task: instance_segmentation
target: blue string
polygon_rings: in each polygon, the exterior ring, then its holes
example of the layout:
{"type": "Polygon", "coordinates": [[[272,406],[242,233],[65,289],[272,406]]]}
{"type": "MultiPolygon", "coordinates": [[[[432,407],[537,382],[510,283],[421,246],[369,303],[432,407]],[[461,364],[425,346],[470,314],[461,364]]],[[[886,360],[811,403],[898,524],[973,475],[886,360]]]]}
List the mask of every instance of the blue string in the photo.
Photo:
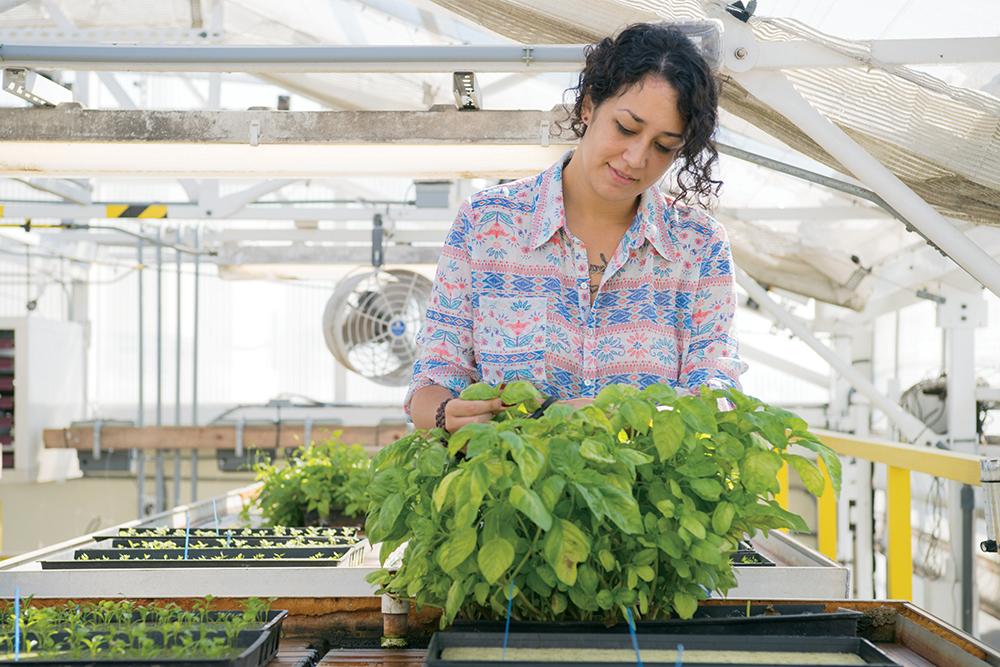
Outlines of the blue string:
{"type": "Polygon", "coordinates": [[[212,500],[213,513],[214,517],[215,529],[218,536],[219,533],[219,517],[218,517],[216,500],[214,497],[212,500]]]}
{"type": "Polygon", "coordinates": [[[21,614],[20,609],[20,595],[19,586],[15,590],[15,598],[14,602],[15,608],[15,623],[14,646],[14,660],[19,662],[20,652],[20,641],[21,637],[20,630],[20,618],[21,614]]]}
{"type": "Polygon", "coordinates": [[[675,667],[682,667],[683,663],[684,644],[677,644],[677,658],[675,663],[675,667]]]}
{"type": "Polygon", "coordinates": [[[188,554],[190,531],[190,517],[189,512],[186,512],[185,542],[184,545],[184,560],[188,560],[188,554]]]}
{"type": "Polygon", "coordinates": [[[230,547],[231,542],[232,532],[231,530],[228,530],[226,536],[226,548],[230,547]]]}
{"type": "Polygon", "coordinates": [[[504,636],[502,654],[502,660],[506,661],[506,654],[508,643],[510,624],[512,611],[513,591],[514,583],[512,579],[509,588],[508,601],[504,636]]]}
{"type": "Polygon", "coordinates": [[[636,661],[637,667],[643,667],[643,664],[638,643],[634,619],[632,613],[631,608],[626,607],[626,613],[629,631],[630,632],[632,644],[636,655],[636,661]]]}

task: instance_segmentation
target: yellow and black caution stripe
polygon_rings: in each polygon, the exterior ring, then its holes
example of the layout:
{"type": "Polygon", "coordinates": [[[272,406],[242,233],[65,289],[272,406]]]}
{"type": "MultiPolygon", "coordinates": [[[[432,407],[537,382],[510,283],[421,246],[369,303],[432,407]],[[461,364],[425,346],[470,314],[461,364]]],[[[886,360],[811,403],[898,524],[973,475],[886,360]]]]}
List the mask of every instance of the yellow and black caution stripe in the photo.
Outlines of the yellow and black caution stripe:
{"type": "Polygon", "coordinates": [[[153,219],[160,219],[168,217],[168,209],[166,205],[160,204],[110,204],[106,206],[106,218],[130,218],[153,219]]]}

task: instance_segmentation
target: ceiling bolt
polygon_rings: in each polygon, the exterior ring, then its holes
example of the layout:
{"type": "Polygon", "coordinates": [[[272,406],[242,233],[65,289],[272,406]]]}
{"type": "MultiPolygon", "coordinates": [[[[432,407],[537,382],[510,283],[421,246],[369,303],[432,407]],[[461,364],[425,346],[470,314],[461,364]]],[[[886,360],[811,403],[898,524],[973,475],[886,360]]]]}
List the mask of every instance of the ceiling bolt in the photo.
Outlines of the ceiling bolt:
{"type": "Polygon", "coordinates": [[[735,57],[740,60],[745,59],[748,54],[746,47],[738,47],[735,51],[735,57]]]}

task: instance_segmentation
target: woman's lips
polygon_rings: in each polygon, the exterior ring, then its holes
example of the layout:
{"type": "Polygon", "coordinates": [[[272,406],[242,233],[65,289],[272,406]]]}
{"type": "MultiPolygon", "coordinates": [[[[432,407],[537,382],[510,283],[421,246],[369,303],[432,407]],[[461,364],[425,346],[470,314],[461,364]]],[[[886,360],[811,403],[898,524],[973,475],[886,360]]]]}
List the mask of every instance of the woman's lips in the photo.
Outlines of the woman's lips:
{"type": "Polygon", "coordinates": [[[608,165],[609,169],[613,179],[617,183],[623,185],[631,184],[638,180],[638,179],[631,178],[621,172],[617,170],[609,164],[608,165]]]}

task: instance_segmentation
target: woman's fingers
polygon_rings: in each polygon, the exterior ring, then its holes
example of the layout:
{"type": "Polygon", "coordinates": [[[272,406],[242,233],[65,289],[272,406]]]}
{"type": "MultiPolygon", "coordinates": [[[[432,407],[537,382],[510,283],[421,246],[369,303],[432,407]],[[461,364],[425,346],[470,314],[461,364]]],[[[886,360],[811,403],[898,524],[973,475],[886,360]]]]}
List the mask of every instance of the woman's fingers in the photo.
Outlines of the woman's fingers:
{"type": "Polygon", "coordinates": [[[453,433],[464,426],[470,423],[488,423],[492,418],[492,413],[487,413],[472,416],[460,417],[446,417],[446,429],[449,433],[453,433]]]}
{"type": "Polygon", "coordinates": [[[467,417],[485,414],[491,414],[502,410],[502,405],[500,399],[475,401],[477,400],[468,400],[456,399],[449,402],[446,407],[446,414],[456,416],[467,417]]]}

